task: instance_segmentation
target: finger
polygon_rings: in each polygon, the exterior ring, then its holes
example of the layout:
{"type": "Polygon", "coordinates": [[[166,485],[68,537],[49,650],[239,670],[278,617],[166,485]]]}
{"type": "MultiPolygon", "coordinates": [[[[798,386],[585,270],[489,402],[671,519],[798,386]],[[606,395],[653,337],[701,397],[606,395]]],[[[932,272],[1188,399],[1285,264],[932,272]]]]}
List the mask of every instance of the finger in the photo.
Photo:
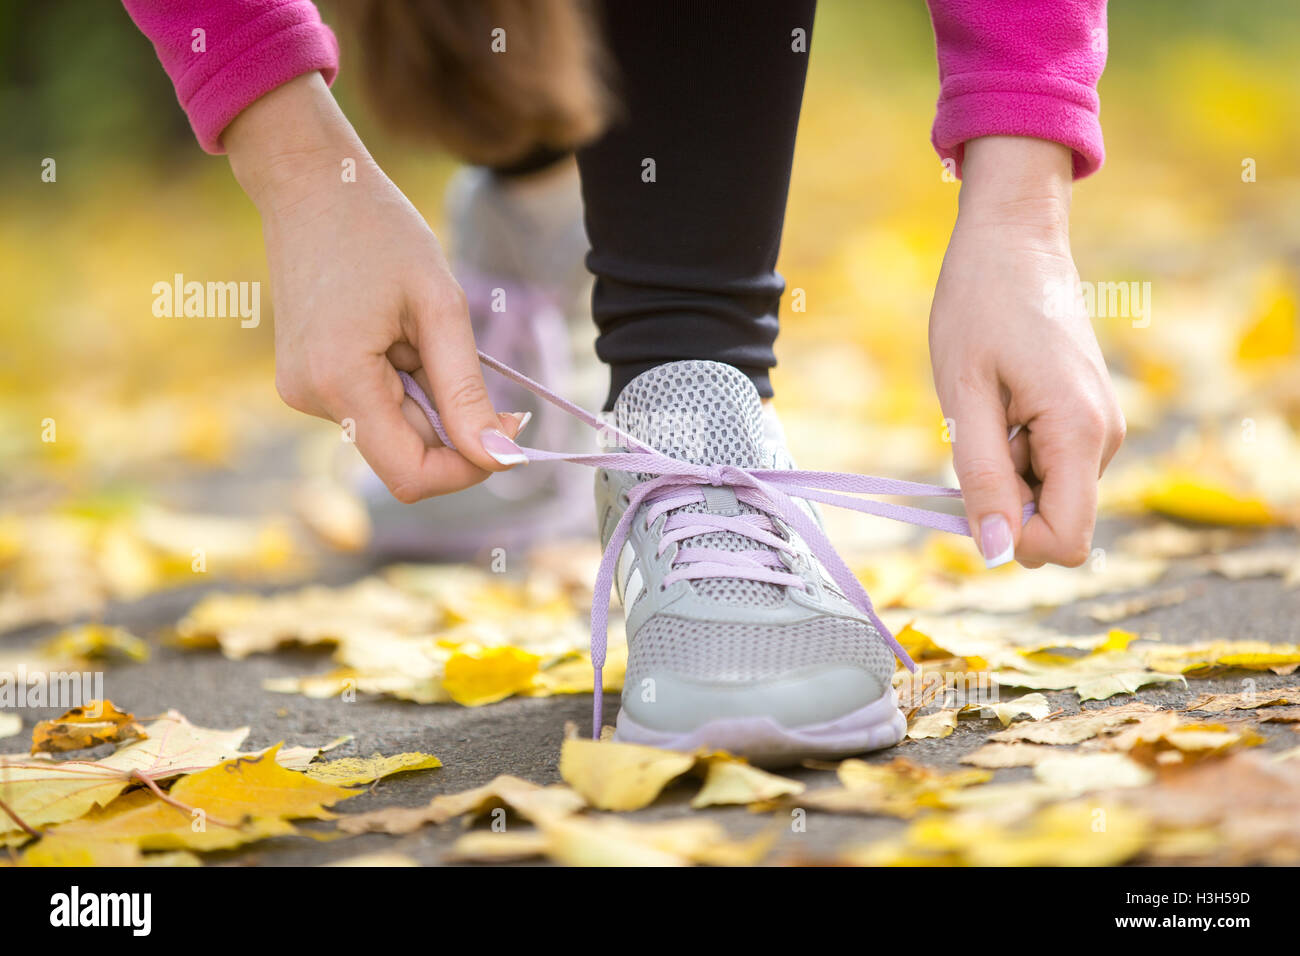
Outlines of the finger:
{"type": "Polygon", "coordinates": [[[428,497],[462,489],[483,480],[490,473],[477,467],[453,450],[443,447],[429,448],[403,412],[404,390],[395,370],[385,356],[376,355],[368,358],[362,367],[340,375],[328,390],[328,410],[336,422],[353,421],[356,447],[398,501],[409,503],[428,497]]]}
{"type": "Polygon", "coordinates": [[[441,296],[415,304],[415,344],[432,387],[431,398],[457,451],[477,467],[489,471],[500,471],[528,460],[516,444],[503,432],[483,380],[463,292],[450,302],[441,296]]]}
{"type": "Polygon", "coordinates": [[[1013,560],[1021,521],[1020,480],[1012,457],[1005,408],[995,395],[969,394],[957,416],[954,432],[954,463],[972,533],[988,567],[995,567],[1013,560]]]}
{"type": "Polygon", "coordinates": [[[1043,476],[1037,499],[1037,511],[1022,529],[1017,554],[1024,562],[1049,562],[1077,568],[1089,557],[1096,516],[1098,493],[1097,477],[1102,453],[1103,436],[1073,422],[1057,430],[1044,428],[1036,431],[1030,444],[1034,470],[1043,476]]]}
{"type": "Polygon", "coordinates": [[[1033,474],[1030,462],[1029,439],[1029,434],[1026,429],[1022,429],[1011,439],[1009,448],[1014,468],[1017,474],[1026,476],[1033,474]]]}
{"type": "Polygon", "coordinates": [[[396,342],[388,349],[387,356],[390,362],[395,368],[409,373],[413,373],[420,368],[421,363],[418,351],[411,345],[405,342],[396,342]]]}
{"type": "MultiPolygon", "coordinates": [[[[427,416],[417,403],[407,395],[403,400],[402,411],[404,416],[425,442],[427,447],[440,447],[444,444],[427,416]]],[[[518,438],[519,434],[532,418],[532,412],[500,412],[498,416],[500,430],[513,440],[518,438]]],[[[430,383],[423,369],[417,368],[409,373],[426,395],[430,394],[430,383]]]]}

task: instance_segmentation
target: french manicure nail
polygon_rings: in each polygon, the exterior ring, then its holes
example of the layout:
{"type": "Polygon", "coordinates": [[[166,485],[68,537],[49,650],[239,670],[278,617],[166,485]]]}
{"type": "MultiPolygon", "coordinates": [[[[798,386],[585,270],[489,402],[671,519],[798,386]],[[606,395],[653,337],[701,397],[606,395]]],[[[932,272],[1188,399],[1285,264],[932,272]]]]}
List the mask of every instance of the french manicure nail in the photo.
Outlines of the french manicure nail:
{"type": "Polygon", "coordinates": [[[985,558],[986,568],[995,568],[1010,562],[1014,557],[1014,547],[1010,527],[1005,517],[1000,514],[992,514],[984,518],[980,525],[980,539],[981,551],[985,558]]]}
{"type": "Polygon", "coordinates": [[[483,448],[494,460],[503,465],[513,465],[526,463],[528,459],[517,444],[499,430],[491,428],[486,428],[481,431],[480,437],[483,448]]]}
{"type": "Polygon", "coordinates": [[[518,412],[507,413],[518,422],[515,438],[519,436],[527,426],[533,417],[532,411],[518,412]]]}

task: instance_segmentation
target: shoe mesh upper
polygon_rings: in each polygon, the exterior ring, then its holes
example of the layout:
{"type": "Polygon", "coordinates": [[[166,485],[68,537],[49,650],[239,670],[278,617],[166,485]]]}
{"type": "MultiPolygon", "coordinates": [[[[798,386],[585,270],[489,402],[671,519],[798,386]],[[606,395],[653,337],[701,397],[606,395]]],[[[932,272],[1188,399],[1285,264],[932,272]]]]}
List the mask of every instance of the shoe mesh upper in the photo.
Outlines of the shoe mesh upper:
{"type": "MultiPolygon", "coordinates": [[[[661,365],[640,375],[625,387],[614,406],[615,425],[671,457],[700,464],[727,464],[750,469],[768,467],[764,452],[762,410],[758,395],[749,379],[734,367],[715,362],[689,361],[661,365]]],[[[696,593],[725,604],[775,607],[782,603],[784,596],[780,586],[736,578],[712,578],[692,582],[696,593]]],[[[736,552],[756,548],[754,541],[730,532],[713,532],[690,539],[691,546],[736,552]]],[[[703,503],[677,509],[681,512],[705,511],[703,503]]],[[[741,504],[741,513],[755,513],[757,509],[741,504]]]]}
{"type": "MultiPolygon", "coordinates": [[[[777,678],[801,668],[829,664],[856,667],[875,675],[887,688],[895,666],[894,655],[868,622],[830,614],[794,623],[767,624],[700,620],[660,614],[646,620],[631,639],[626,686],[636,687],[643,677],[666,672],[688,679],[709,682],[751,682],[777,678]]],[[[746,468],[773,467],[765,444],[761,402],[750,380],[736,368],[715,362],[689,361],[662,365],[640,375],[626,386],[615,405],[615,424],[671,457],[703,464],[729,464],[746,468]]],[[[718,604],[739,607],[779,607],[787,601],[784,587],[764,582],[718,577],[690,582],[698,595],[718,604]]],[[[690,539],[690,546],[736,551],[757,548],[755,541],[730,532],[713,532],[690,539]]],[[[685,506],[681,511],[704,511],[705,504],[685,506]]],[[[757,510],[741,503],[740,510],[751,513],[757,510]]]]}
{"type": "Polygon", "coordinates": [[[638,687],[643,678],[664,672],[703,682],[748,683],[779,678],[801,668],[831,665],[857,667],[877,677],[888,688],[895,668],[895,657],[870,625],[849,619],[829,616],[791,624],[765,625],[685,620],[667,615],[657,615],[647,620],[630,645],[626,679],[627,687],[638,687]]]}

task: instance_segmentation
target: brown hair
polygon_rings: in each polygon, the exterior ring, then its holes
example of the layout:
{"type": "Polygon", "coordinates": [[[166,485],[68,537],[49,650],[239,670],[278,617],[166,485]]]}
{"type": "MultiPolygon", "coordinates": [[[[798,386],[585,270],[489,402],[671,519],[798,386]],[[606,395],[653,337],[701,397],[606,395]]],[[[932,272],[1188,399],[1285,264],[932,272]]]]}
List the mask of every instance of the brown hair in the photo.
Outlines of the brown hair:
{"type": "Polygon", "coordinates": [[[512,164],[539,150],[571,151],[601,134],[615,108],[607,83],[607,59],[588,0],[342,0],[335,5],[340,19],[359,43],[369,98],[381,120],[398,132],[433,140],[460,159],[477,164],[499,166],[512,164]]]}

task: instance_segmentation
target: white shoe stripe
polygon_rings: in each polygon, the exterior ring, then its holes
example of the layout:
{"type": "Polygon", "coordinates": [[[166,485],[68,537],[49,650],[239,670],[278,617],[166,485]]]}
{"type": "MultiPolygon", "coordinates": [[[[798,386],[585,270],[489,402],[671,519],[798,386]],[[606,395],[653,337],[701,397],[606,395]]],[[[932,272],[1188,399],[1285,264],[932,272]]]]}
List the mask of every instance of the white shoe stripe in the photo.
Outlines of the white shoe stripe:
{"type": "Polygon", "coordinates": [[[624,545],[620,553],[616,569],[615,582],[617,593],[622,603],[630,574],[636,557],[635,552],[630,541],[624,543],[624,545]]]}
{"type": "Polygon", "coordinates": [[[630,596],[622,602],[624,609],[626,615],[634,605],[645,589],[641,573],[638,567],[633,569],[626,586],[626,593],[630,596]]]}

